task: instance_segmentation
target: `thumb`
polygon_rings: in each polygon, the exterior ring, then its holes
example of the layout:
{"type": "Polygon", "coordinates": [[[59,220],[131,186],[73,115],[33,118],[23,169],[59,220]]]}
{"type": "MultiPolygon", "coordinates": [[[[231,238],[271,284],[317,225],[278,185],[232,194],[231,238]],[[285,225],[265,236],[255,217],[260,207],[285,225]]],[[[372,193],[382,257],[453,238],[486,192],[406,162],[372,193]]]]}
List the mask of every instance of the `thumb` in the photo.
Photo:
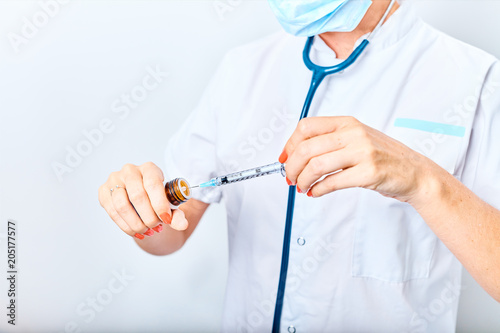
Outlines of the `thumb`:
{"type": "Polygon", "coordinates": [[[172,220],[170,225],[174,230],[183,231],[187,229],[188,227],[188,222],[183,211],[179,209],[176,209],[172,211],[172,220]]]}

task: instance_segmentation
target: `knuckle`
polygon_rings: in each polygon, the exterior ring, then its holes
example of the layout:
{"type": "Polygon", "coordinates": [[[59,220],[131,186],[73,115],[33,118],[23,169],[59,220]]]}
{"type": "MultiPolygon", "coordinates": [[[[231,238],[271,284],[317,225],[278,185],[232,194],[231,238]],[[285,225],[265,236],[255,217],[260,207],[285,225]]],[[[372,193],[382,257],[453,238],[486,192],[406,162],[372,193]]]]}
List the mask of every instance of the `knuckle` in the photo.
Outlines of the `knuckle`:
{"type": "Polygon", "coordinates": [[[148,229],[148,228],[145,224],[140,221],[135,221],[135,220],[133,221],[127,221],[127,223],[130,229],[134,234],[137,233],[141,234],[147,231],[148,229]]]}
{"type": "Polygon", "coordinates": [[[151,174],[153,178],[157,179],[161,182],[163,181],[164,177],[162,170],[155,164],[153,162],[149,161],[141,165],[139,168],[142,171],[143,175],[147,175],[151,176],[151,174]]]}
{"type": "Polygon", "coordinates": [[[348,122],[355,125],[360,123],[357,118],[356,118],[353,116],[348,116],[346,117],[348,122]]]}
{"type": "Polygon", "coordinates": [[[323,188],[326,186],[329,186],[329,184],[325,182],[328,180],[326,179],[312,187],[310,190],[314,197],[314,198],[318,198],[322,196],[323,196],[324,192],[323,188]]]}
{"type": "Polygon", "coordinates": [[[135,191],[137,192],[130,193],[128,194],[131,201],[137,205],[138,205],[142,204],[146,202],[148,198],[146,194],[140,191],[135,191]]]}
{"type": "Polygon", "coordinates": [[[119,214],[115,212],[113,213],[108,213],[108,214],[112,220],[116,223],[118,223],[118,222],[121,218],[119,214]]]}
{"type": "Polygon", "coordinates": [[[359,125],[354,125],[351,130],[354,137],[355,137],[358,139],[362,139],[366,138],[367,134],[363,127],[359,125]]]}
{"type": "Polygon", "coordinates": [[[125,227],[123,227],[122,230],[124,232],[128,235],[133,237],[133,235],[134,237],[136,232],[129,227],[127,226],[125,227]]]}
{"type": "Polygon", "coordinates": [[[305,119],[300,120],[297,126],[297,130],[304,135],[308,135],[306,134],[309,133],[310,124],[309,123],[309,119],[307,118],[303,118],[305,119]]]}
{"type": "Polygon", "coordinates": [[[121,230],[125,233],[130,236],[134,236],[137,232],[130,227],[129,225],[125,224],[121,226],[119,226],[121,230]]]}
{"type": "Polygon", "coordinates": [[[380,155],[379,157],[380,152],[376,145],[371,141],[367,141],[369,142],[365,142],[360,145],[360,150],[362,153],[365,159],[369,161],[374,163],[380,159],[380,155]]]}
{"type": "Polygon", "coordinates": [[[126,173],[129,173],[135,171],[136,167],[135,165],[129,163],[125,164],[122,168],[122,171],[126,173]]]}
{"type": "Polygon", "coordinates": [[[367,179],[374,180],[376,180],[378,177],[378,167],[376,163],[372,161],[369,163],[368,164],[365,173],[367,179]]]}
{"type": "Polygon", "coordinates": [[[322,175],[324,170],[324,163],[321,159],[317,158],[313,158],[312,160],[311,158],[310,165],[311,171],[316,175],[322,175]]]}
{"type": "Polygon", "coordinates": [[[352,127],[357,125],[361,123],[353,116],[341,116],[341,121],[343,124],[343,126],[352,127]]]}
{"type": "Polygon", "coordinates": [[[376,148],[373,144],[369,144],[368,146],[367,144],[366,150],[368,157],[374,164],[378,157],[378,152],[376,148]]]}
{"type": "Polygon", "coordinates": [[[140,224],[131,226],[131,229],[134,234],[137,233],[142,234],[148,230],[148,226],[147,228],[144,224],[138,225],[140,224]]]}
{"type": "MultiPolygon", "coordinates": [[[[112,182],[118,178],[119,178],[119,172],[113,171],[115,172],[111,172],[108,178],[108,182],[112,182]]],[[[107,184],[102,185],[104,186],[107,184]]]]}
{"type": "Polygon", "coordinates": [[[166,198],[163,200],[153,200],[151,203],[153,210],[156,214],[156,215],[160,217],[164,215],[165,214],[171,214],[170,206],[168,201],[166,198]]]}
{"type": "Polygon", "coordinates": [[[144,177],[143,180],[143,184],[146,190],[154,190],[159,189],[163,187],[163,181],[156,177],[144,177]]]}
{"type": "Polygon", "coordinates": [[[128,200],[124,198],[117,198],[113,200],[113,204],[115,208],[118,212],[123,212],[128,209],[130,204],[128,200]]]}
{"type": "Polygon", "coordinates": [[[334,177],[329,176],[331,177],[328,177],[324,180],[329,189],[334,190],[336,190],[336,183],[334,177]]]}
{"type": "Polygon", "coordinates": [[[335,187],[336,182],[335,181],[335,177],[329,176],[330,177],[326,177],[325,182],[325,183],[329,188],[334,189],[335,187]]]}
{"type": "Polygon", "coordinates": [[[131,172],[124,171],[124,176],[123,174],[122,180],[126,185],[126,187],[129,187],[130,184],[133,183],[133,182],[135,178],[131,172]]]}
{"type": "Polygon", "coordinates": [[[310,151],[309,146],[306,142],[301,142],[303,143],[300,143],[296,150],[298,155],[301,157],[304,157],[308,155],[310,151]]]}
{"type": "Polygon", "coordinates": [[[157,226],[159,222],[159,221],[155,219],[150,219],[152,220],[144,221],[143,219],[144,224],[149,228],[152,228],[157,226]]]}
{"type": "Polygon", "coordinates": [[[156,168],[156,166],[153,162],[149,161],[143,164],[142,165],[143,168],[156,168]]]}

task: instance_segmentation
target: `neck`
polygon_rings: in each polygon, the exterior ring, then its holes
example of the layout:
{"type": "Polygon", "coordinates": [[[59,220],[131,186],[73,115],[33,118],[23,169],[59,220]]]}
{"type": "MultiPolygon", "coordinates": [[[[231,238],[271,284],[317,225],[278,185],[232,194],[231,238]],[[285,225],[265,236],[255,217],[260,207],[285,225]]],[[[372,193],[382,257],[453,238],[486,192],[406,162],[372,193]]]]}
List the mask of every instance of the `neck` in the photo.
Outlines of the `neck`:
{"type": "MultiPolygon", "coordinates": [[[[327,32],[319,35],[323,40],[336,54],[338,59],[347,59],[353,51],[355,44],[360,37],[374,30],[377,25],[380,21],[385,13],[391,1],[389,0],[375,0],[362,20],[355,30],[351,32],[327,32]]],[[[387,17],[386,22],[399,7],[399,4],[396,2],[387,17]]]]}

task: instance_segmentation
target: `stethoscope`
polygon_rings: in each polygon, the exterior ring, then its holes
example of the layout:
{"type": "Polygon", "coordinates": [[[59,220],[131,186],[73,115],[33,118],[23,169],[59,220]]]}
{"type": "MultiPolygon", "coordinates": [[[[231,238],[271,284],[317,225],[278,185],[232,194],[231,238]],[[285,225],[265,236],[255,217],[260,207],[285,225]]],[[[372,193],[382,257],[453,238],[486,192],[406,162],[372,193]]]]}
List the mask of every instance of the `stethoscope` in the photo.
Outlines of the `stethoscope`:
{"type": "MultiPolygon", "coordinates": [[[[314,40],[314,36],[308,38],[303,51],[303,60],[307,68],[312,71],[312,79],[299,120],[307,117],[309,112],[310,106],[317,90],[324,78],[330,75],[342,72],[356,62],[368,45],[375,32],[381,27],[395,3],[396,0],[392,0],[381,20],[372,32],[361,42],[347,59],[339,64],[329,67],[325,67],[314,64],[310,58],[310,51],[314,40]]],[[[273,333],[279,333],[285,288],[288,268],[291,239],[292,224],[295,200],[296,186],[290,186],[289,190],[284,235],[279,281],[272,330],[273,333]]]]}

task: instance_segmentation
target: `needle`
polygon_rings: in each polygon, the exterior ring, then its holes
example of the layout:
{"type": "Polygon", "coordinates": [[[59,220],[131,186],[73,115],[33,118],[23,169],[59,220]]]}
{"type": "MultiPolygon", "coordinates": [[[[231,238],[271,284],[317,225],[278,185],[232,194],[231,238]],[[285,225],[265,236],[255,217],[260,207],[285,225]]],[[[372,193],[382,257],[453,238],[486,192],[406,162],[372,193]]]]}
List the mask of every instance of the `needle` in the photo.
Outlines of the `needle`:
{"type": "Polygon", "coordinates": [[[195,185],[197,186],[190,186],[191,189],[200,187],[200,185],[195,185]]]}

